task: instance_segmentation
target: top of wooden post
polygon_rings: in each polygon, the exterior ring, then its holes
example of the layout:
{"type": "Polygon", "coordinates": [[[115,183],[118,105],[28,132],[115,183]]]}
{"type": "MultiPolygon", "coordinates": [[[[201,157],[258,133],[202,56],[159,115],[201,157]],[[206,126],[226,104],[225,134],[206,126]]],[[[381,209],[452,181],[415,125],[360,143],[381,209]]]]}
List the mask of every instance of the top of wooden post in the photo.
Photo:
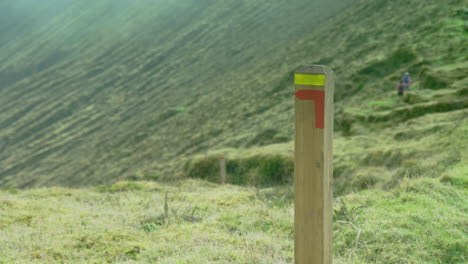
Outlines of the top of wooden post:
{"type": "Polygon", "coordinates": [[[322,65],[305,65],[298,68],[295,72],[295,78],[296,91],[299,89],[312,89],[323,90],[329,93],[333,94],[334,90],[334,72],[329,67],[322,65]]]}
{"type": "Polygon", "coordinates": [[[295,72],[297,74],[303,73],[304,74],[322,74],[333,73],[333,72],[329,67],[322,65],[315,65],[311,64],[309,65],[304,65],[298,68],[295,72]]]}

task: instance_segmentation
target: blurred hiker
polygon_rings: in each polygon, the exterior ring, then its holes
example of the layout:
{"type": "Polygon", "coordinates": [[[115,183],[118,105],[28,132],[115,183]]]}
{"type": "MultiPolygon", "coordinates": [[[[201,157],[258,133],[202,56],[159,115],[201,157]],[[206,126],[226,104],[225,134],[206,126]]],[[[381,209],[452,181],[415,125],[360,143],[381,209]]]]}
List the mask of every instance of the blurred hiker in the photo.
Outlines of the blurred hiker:
{"type": "Polygon", "coordinates": [[[404,84],[404,90],[407,91],[409,90],[409,87],[411,83],[412,82],[410,77],[409,72],[406,72],[402,79],[402,81],[404,84]]]}
{"type": "Polygon", "coordinates": [[[399,97],[403,96],[404,95],[405,85],[404,81],[402,79],[398,85],[397,83],[397,92],[399,97]]]}

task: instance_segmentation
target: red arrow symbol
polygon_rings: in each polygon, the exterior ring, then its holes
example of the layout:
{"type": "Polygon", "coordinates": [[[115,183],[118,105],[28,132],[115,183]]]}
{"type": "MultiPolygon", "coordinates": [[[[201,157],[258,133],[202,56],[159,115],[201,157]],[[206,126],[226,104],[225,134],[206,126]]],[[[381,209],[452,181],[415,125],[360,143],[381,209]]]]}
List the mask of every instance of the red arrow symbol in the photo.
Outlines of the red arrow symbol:
{"type": "Polygon", "coordinates": [[[300,100],[311,100],[315,102],[315,127],[323,129],[324,127],[324,121],[325,99],[325,91],[319,90],[298,90],[295,94],[296,98],[300,100]]]}

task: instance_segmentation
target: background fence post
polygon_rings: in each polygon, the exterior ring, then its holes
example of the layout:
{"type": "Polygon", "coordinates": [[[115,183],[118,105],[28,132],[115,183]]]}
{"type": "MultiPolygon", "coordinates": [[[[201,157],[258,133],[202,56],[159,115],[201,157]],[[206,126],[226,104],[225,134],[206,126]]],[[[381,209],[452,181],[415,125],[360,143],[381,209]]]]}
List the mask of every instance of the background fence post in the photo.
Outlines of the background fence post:
{"type": "Polygon", "coordinates": [[[295,174],[294,178],[295,214],[295,264],[332,264],[332,177],[333,171],[332,163],[333,109],[334,75],[329,67],[318,65],[307,65],[296,70],[294,78],[296,99],[295,104],[295,174]]]}
{"type": "Polygon", "coordinates": [[[226,161],[225,157],[221,157],[219,161],[220,167],[220,174],[221,184],[225,184],[226,182],[226,161]]]}

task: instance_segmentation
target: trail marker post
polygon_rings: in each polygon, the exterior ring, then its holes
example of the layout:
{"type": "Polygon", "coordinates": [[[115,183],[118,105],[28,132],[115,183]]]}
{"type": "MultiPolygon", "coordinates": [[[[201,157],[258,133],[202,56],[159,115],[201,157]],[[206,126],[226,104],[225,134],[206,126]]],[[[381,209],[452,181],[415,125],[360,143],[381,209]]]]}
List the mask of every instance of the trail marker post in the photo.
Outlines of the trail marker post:
{"type": "Polygon", "coordinates": [[[306,65],[297,70],[294,77],[295,89],[295,173],[294,180],[295,212],[294,216],[295,228],[295,264],[332,264],[332,166],[333,109],[334,75],[331,69],[325,66],[317,65],[306,65]]]}

